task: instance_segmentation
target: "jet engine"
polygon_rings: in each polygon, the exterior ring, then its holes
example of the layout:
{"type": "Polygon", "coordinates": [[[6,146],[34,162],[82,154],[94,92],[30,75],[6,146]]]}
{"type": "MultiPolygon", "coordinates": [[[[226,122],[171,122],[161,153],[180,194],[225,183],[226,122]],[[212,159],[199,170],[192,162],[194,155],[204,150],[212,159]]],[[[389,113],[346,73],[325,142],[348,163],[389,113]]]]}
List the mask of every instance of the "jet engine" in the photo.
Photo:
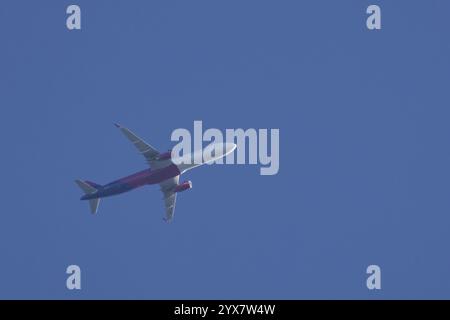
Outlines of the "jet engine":
{"type": "Polygon", "coordinates": [[[175,192],[181,192],[192,188],[192,182],[190,181],[186,181],[181,184],[177,185],[173,190],[175,192]]]}

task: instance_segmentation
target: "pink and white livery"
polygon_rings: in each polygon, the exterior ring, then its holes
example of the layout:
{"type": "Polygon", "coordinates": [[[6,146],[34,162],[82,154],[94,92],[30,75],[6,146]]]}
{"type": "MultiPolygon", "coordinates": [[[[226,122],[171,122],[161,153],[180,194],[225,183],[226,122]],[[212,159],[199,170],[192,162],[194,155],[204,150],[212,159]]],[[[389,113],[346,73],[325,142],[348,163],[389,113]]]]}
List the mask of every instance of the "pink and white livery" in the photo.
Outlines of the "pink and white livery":
{"type": "Polygon", "coordinates": [[[77,180],[75,181],[85,194],[81,198],[81,200],[89,200],[90,207],[93,214],[97,212],[100,200],[102,198],[123,193],[145,185],[154,184],[159,184],[164,197],[166,211],[164,220],[168,222],[173,219],[177,193],[192,188],[191,180],[179,183],[180,175],[188,170],[201,165],[212,162],[225,156],[234,151],[237,146],[233,143],[217,143],[211,144],[203,150],[198,150],[191,154],[185,155],[181,158],[173,158],[171,152],[160,153],[154,148],[125,127],[115,124],[122,132],[134,145],[146,159],[151,168],[133,174],[104,185],[100,185],[89,181],[77,180]],[[199,161],[192,161],[195,159],[202,159],[199,161]],[[210,152],[212,147],[215,152],[210,152]]]}

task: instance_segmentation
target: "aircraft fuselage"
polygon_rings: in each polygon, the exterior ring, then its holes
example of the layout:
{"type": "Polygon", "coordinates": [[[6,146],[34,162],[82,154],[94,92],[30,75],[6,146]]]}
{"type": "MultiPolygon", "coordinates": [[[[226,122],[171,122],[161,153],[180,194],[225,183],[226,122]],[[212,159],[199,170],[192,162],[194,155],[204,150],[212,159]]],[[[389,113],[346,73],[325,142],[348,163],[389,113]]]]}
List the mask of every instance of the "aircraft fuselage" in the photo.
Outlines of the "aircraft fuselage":
{"type": "Polygon", "coordinates": [[[158,184],[166,180],[180,175],[180,170],[175,164],[171,164],[165,167],[154,170],[150,169],[143,170],[119,179],[100,187],[97,192],[91,194],[87,194],[81,197],[81,200],[88,200],[116,195],[132,190],[145,185],[154,184],[158,184]]]}

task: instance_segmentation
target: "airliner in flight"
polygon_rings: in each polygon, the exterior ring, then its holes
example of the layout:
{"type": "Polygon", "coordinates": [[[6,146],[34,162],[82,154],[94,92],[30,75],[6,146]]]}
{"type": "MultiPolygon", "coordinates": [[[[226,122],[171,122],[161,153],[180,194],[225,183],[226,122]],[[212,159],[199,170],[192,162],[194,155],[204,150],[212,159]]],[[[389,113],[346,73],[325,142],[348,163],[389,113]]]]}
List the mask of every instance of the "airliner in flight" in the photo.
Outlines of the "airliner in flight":
{"type": "Polygon", "coordinates": [[[203,159],[200,161],[181,161],[181,159],[173,159],[171,151],[161,153],[136,135],[128,129],[118,124],[115,124],[121,131],[134,145],[145,158],[150,166],[150,169],[146,169],[104,185],[100,185],[90,181],[80,180],[74,180],[85,193],[80,200],[88,200],[93,214],[97,212],[101,197],[102,198],[124,193],[145,185],[158,184],[164,196],[165,206],[166,210],[164,220],[170,222],[173,218],[177,193],[193,188],[190,180],[179,184],[180,175],[193,168],[216,160],[224,157],[234,151],[236,144],[232,143],[216,143],[208,145],[205,149],[213,148],[214,152],[204,152],[204,150],[198,150],[191,154],[183,156],[183,159],[203,159]]]}

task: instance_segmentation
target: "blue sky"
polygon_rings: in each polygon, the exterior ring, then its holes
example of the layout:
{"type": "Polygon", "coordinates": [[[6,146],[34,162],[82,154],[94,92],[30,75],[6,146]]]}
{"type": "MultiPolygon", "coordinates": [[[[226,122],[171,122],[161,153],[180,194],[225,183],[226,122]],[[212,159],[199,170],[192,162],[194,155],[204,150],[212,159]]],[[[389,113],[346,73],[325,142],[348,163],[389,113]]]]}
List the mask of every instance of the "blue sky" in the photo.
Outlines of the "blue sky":
{"type": "Polygon", "coordinates": [[[447,1],[131,1],[19,1],[3,1],[0,6],[0,106],[2,147],[0,221],[0,298],[248,299],[379,298],[450,298],[450,258],[448,254],[450,219],[450,185],[449,110],[450,50],[447,1]],[[103,184],[146,167],[145,162],[112,124],[120,121],[162,151],[174,146],[169,137],[175,128],[192,129],[194,120],[202,120],[205,128],[280,128],[280,172],[273,176],[260,176],[258,165],[208,166],[188,172],[184,178],[193,181],[193,189],[179,195],[173,224],[162,222],[164,210],[158,186],[150,186],[102,201],[98,215],[92,216],[73,179],[84,178],[103,184]],[[367,5],[375,3],[382,7],[382,31],[368,31],[365,24],[367,5]],[[67,31],[65,8],[75,2],[82,10],[82,31],[67,31]],[[382,271],[382,290],[370,292],[365,285],[367,265],[378,264],[382,271]],[[67,265],[78,264],[82,271],[82,290],[68,291],[65,286],[67,265]]]}

